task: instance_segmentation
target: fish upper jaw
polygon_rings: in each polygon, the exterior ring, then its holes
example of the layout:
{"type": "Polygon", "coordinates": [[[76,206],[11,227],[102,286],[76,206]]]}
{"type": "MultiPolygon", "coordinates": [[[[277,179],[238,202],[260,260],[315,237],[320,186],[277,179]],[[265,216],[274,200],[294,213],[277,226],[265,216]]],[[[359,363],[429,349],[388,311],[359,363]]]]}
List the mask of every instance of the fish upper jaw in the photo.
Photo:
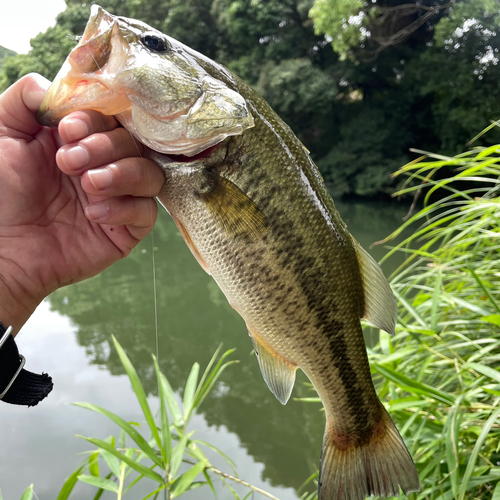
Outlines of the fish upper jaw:
{"type": "Polygon", "coordinates": [[[101,9],[104,14],[99,13],[90,19],[81,41],[72,51],[56,76],[43,101],[38,112],[38,119],[41,124],[48,126],[56,126],[63,117],[74,111],[82,109],[92,109],[107,115],[115,115],[130,108],[131,104],[125,89],[116,86],[116,72],[126,65],[130,48],[123,36],[116,21],[110,22],[111,16],[101,9]],[[95,25],[99,21],[101,25],[95,25]]]}
{"type": "Polygon", "coordinates": [[[93,6],[90,19],[80,42],[71,52],[45,96],[38,113],[40,123],[47,126],[56,126],[63,117],[74,111],[88,109],[115,116],[140,142],[154,150],[165,154],[184,155],[192,157],[221,142],[229,136],[238,135],[255,125],[244,98],[237,92],[206,72],[196,60],[197,56],[183,45],[140,22],[111,15],[98,6],[93,6]],[[143,41],[149,37],[162,37],[167,48],[160,53],[149,49],[143,41]]]}

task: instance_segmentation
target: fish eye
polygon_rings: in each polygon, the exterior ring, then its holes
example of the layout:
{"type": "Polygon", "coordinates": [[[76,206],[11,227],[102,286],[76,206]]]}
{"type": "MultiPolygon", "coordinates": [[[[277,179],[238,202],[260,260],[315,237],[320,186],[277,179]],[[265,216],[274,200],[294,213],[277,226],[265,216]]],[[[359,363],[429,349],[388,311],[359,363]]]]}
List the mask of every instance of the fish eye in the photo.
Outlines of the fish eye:
{"type": "Polygon", "coordinates": [[[141,37],[141,43],[147,48],[153,51],[158,52],[163,52],[167,51],[168,47],[166,40],[156,35],[146,34],[141,37]]]}

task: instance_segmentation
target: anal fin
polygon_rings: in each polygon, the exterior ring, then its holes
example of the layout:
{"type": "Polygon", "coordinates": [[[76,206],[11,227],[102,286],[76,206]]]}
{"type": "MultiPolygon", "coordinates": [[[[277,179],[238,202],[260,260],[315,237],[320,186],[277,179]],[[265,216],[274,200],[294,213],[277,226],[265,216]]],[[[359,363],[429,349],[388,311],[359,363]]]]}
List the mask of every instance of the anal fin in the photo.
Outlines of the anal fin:
{"type": "Polygon", "coordinates": [[[295,380],[296,366],[286,360],[263,343],[257,339],[249,328],[249,333],[252,339],[254,347],[259,363],[263,377],[268,386],[271,391],[280,402],[285,405],[289,399],[294,385],[295,380]]]}

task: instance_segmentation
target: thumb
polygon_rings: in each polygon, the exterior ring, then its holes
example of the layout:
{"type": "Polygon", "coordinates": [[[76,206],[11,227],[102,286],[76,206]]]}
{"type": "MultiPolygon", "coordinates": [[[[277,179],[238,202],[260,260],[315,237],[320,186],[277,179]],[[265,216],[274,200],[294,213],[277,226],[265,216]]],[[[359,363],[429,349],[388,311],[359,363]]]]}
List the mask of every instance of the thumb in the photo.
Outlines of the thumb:
{"type": "Polygon", "coordinates": [[[34,136],[42,127],[37,120],[36,116],[38,109],[51,82],[39,74],[32,73],[25,76],[15,83],[0,95],[0,136],[5,135],[12,137],[27,138],[26,136],[34,136]]]}

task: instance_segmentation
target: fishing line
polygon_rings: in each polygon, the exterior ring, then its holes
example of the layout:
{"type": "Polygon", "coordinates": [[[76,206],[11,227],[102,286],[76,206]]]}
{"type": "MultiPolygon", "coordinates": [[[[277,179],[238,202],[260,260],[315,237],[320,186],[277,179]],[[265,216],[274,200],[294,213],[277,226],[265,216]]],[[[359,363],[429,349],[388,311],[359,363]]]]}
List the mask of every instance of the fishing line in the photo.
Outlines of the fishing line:
{"type": "MultiPolygon", "coordinates": [[[[154,230],[154,224],[153,209],[150,205],[150,218],[152,226],[151,237],[152,266],[153,282],[154,308],[155,337],[156,357],[159,366],[160,363],[159,352],[159,340],[158,317],[158,309],[156,277],[155,247],[154,230]]],[[[133,142],[136,147],[140,157],[143,158],[143,156],[134,136],[127,130],[129,133],[133,142]]],[[[160,426],[160,411],[158,411],[158,426],[160,426]]],[[[149,181],[151,186],[151,177],[148,172],[149,181]]]]}
{"type": "MultiPolygon", "coordinates": [[[[152,262],[153,282],[154,306],[155,335],[156,355],[157,360],[159,365],[159,343],[158,320],[157,293],[156,276],[155,251],[153,210],[151,205],[150,210],[150,218],[152,226],[151,237],[152,262]]],[[[141,158],[143,158],[142,154],[134,136],[128,131],[137,150],[141,158]]],[[[151,177],[149,176],[150,185],[151,183],[151,177]]]]}
{"type": "MultiPolygon", "coordinates": [[[[156,357],[159,365],[159,346],[158,323],[158,318],[157,297],[156,274],[155,255],[154,232],[154,225],[151,233],[152,255],[153,279],[154,304],[155,331],[156,337],[156,357]]],[[[153,218],[152,207],[151,209],[151,221],[153,218]]]]}
{"type": "Polygon", "coordinates": [[[94,57],[92,53],[91,56],[97,67],[98,67],[99,71],[102,69],[99,65],[97,61],[94,57]]]}

